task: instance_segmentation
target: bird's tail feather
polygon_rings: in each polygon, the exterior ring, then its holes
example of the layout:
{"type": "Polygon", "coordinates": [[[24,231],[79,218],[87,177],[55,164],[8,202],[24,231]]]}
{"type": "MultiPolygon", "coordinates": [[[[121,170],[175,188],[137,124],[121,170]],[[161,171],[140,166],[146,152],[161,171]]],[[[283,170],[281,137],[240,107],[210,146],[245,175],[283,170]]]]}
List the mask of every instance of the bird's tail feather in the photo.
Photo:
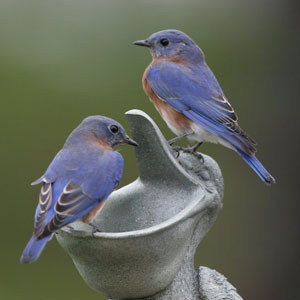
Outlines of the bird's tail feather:
{"type": "Polygon", "coordinates": [[[41,239],[37,239],[33,236],[32,236],[23,252],[23,253],[20,260],[22,262],[20,263],[26,264],[31,263],[37,260],[41,254],[46,244],[52,236],[53,235],[50,235],[41,239]]]}
{"type": "Polygon", "coordinates": [[[245,153],[238,149],[237,148],[237,152],[244,160],[257,174],[266,184],[275,184],[276,182],[274,178],[272,176],[264,167],[261,163],[254,155],[252,156],[249,155],[245,153]]]}

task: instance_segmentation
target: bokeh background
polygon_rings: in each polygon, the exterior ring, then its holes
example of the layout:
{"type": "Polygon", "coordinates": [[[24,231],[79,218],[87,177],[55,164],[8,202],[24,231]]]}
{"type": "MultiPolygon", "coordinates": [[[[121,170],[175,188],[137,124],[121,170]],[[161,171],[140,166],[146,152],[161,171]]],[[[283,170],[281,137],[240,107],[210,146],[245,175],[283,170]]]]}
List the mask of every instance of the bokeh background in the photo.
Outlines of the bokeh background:
{"type": "MultiPolygon", "coordinates": [[[[21,300],[104,299],[86,285],[75,269],[71,260],[54,239],[47,247],[39,261],[31,265],[20,265],[19,257],[32,231],[33,215],[37,203],[39,188],[29,186],[31,182],[42,174],[71,131],[87,115],[102,114],[118,119],[128,130],[127,120],[123,113],[133,108],[143,109],[156,121],[167,138],[174,137],[142,91],[141,80],[143,72],[151,58],[147,50],[130,45],[132,41],[144,38],[156,31],[171,28],[179,29],[189,34],[205,52],[207,61],[239,116],[241,126],[259,142],[258,156],[277,180],[277,185],[267,188],[248,166],[233,152],[216,145],[204,145],[200,150],[215,158],[222,169],[225,181],[224,207],[216,223],[197,251],[196,264],[214,268],[225,275],[245,299],[260,300],[298,299],[300,290],[299,193],[299,51],[299,1],[259,0],[246,1],[232,0],[154,0],[150,1],[108,0],[54,0],[50,1],[30,0],[1,0],[0,5],[0,23],[1,179],[1,229],[0,300],[21,300]]],[[[122,186],[129,183],[138,176],[133,151],[129,146],[121,149],[126,161],[122,186]]]]}

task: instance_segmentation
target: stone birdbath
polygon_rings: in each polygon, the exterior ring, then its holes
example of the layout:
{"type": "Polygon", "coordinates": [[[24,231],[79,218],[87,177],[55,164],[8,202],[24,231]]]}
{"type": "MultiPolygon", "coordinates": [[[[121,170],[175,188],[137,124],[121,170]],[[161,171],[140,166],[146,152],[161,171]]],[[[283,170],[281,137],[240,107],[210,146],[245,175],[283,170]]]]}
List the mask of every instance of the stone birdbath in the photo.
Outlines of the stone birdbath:
{"type": "Polygon", "coordinates": [[[207,155],[202,154],[202,158],[192,154],[174,151],[168,144],[157,126],[149,116],[140,110],[132,110],[127,113],[131,129],[131,135],[139,144],[135,151],[140,175],[134,182],[112,193],[103,208],[94,218],[91,226],[80,221],[75,222],[61,230],[57,235],[58,241],[71,257],[78,271],[86,283],[93,289],[111,299],[146,299],[215,300],[220,299],[241,300],[235,289],[224,276],[215,271],[205,267],[194,270],[194,254],[200,242],[212,226],[222,206],[223,192],[223,179],[217,163],[207,155]],[[94,228],[98,228],[102,232],[95,232],[94,228]]]}

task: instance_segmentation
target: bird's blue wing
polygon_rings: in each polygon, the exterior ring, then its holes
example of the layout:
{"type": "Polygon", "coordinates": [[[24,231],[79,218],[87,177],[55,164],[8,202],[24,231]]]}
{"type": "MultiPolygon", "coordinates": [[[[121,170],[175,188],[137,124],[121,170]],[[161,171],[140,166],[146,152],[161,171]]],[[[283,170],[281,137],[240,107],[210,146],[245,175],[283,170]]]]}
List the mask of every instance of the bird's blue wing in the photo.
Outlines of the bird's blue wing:
{"type": "Polygon", "coordinates": [[[35,220],[34,233],[36,237],[43,237],[53,233],[57,230],[83,216],[97,206],[99,202],[103,201],[111,194],[115,187],[119,185],[121,179],[123,168],[123,158],[118,152],[110,151],[102,151],[95,155],[87,156],[87,160],[80,161],[78,165],[74,164],[73,171],[66,172],[55,165],[60,163],[64,155],[63,151],[57,161],[56,157],[45,174],[42,177],[44,181],[40,194],[39,204],[36,211],[35,220]],[[57,178],[52,178],[55,172],[57,178]],[[61,171],[61,175],[56,173],[61,171]]]}
{"type": "Polygon", "coordinates": [[[237,116],[233,109],[225,97],[216,79],[210,70],[207,65],[193,67],[189,67],[182,64],[177,64],[170,62],[161,62],[151,66],[147,75],[147,79],[156,95],[161,99],[169,104],[176,110],[182,113],[190,119],[214,134],[221,137],[229,142],[236,148],[242,150],[246,153],[251,154],[255,153],[255,141],[248,137],[239,126],[237,122],[237,116]]]}

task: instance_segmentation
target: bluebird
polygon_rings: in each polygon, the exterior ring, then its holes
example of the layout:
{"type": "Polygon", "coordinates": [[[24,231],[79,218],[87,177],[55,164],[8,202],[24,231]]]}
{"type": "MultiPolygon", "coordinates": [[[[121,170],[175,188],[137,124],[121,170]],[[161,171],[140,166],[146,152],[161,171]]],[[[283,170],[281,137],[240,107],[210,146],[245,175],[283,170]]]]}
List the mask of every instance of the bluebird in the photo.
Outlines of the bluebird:
{"type": "Polygon", "coordinates": [[[137,146],[137,143],[128,136],[122,126],[114,120],[103,116],[91,116],[84,119],[80,125],[69,135],[63,147],[55,157],[49,166],[44,175],[32,183],[32,185],[42,183],[39,199],[39,203],[35,212],[34,225],[34,232],[23,253],[21,259],[21,263],[30,263],[36,261],[39,257],[45,246],[55,232],[70,223],[84,216],[88,222],[91,212],[102,206],[107,198],[119,184],[122,176],[123,168],[123,158],[121,154],[115,151],[118,146],[125,143],[130,145],[137,146]]]}
{"type": "Polygon", "coordinates": [[[195,152],[202,142],[209,142],[218,143],[237,152],[265,183],[270,184],[276,181],[255,156],[256,150],[256,142],[242,130],[238,123],[238,118],[232,107],[225,96],[213,73],[207,65],[202,51],[189,36],[179,30],[164,30],[153,34],[147,39],[134,42],[133,44],[149,48],[153,59],[145,71],[143,77],[143,87],[146,93],[168,126],[178,136],[169,142],[171,144],[183,137],[197,141],[196,145],[188,150],[195,152]]]}

